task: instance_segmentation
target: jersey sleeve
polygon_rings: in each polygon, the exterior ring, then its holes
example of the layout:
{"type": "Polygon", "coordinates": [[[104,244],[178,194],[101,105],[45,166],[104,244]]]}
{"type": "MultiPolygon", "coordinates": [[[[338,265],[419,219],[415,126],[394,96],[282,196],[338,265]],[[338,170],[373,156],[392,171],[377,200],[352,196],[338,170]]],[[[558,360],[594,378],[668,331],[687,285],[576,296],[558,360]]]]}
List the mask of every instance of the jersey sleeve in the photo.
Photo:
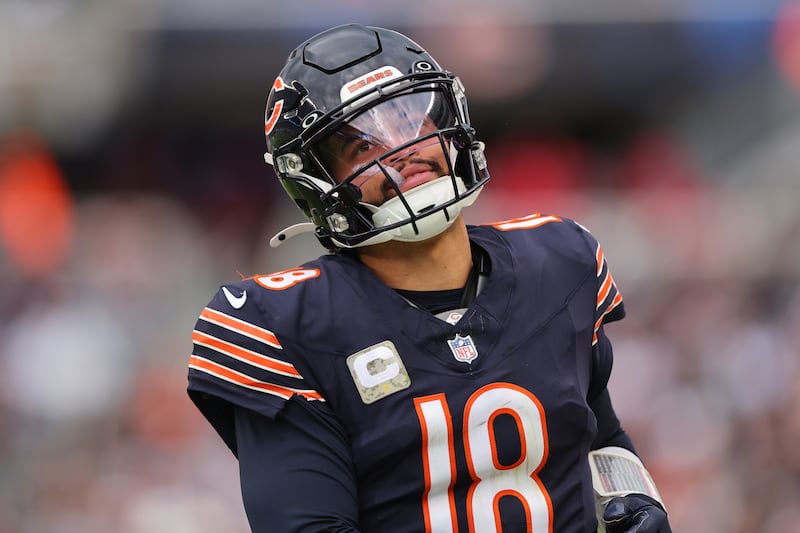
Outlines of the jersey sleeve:
{"type": "Polygon", "coordinates": [[[188,392],[191,399],[235,454],[236,444],[233,412],[236,405],[273,419],[284,407],[288,399],[299,396],[311,401],[324,401],[320,393],[309,385],[293,364],[292,355],[285,352],[278,337],[268,326],[268,318],[255,298],[257,287],[238,284],[222,287],[208,305],[202,310],[192,333],[193,349],[188,361],[188,392]]]}
{"type": "Polygon", "coordinates": [[[359,520],[358,507],[358,481],[346,432],[336,417],[326,412],[326,404],[321,402],[307,402],[297,399],[288,401],[283,414],[272,421],[251,411],[236,407],[235,416],[242,498],[251,528],[255,532],[282,531],[321,531],[343,533],[357,533],[359,520]]]}
{"type": "Polygon", "coordinates": [[[583,233],[584,237],[594,254],[596,296],[594,314],[594,329],[592,339],[592,366],[590,386],[587,395],[588,402],[595,415],[598,426],[592,449],[610,446],[619,446],[633,451],[634,448],[630,438],[621,426],[613,408],[607,386],[613,368],[613,347],[604,330],[605,324],[625,318],[625,311],[622,296],[614,280],[601,245],[587,229],[576,223],[583,233]]]}
{"type": "Polygon", "coordinates": [[[622,295],[617,286],[612,275],[602,247],[592,234],[584,227],[576,223],[583,233],[584,237],[594,254],[594,259],[596,279],[596,302],[594,316],[594,329],[592,341],[593,346],[598,343],[598,330],[605,324],[622,319],[626,315],[622,295]]]}

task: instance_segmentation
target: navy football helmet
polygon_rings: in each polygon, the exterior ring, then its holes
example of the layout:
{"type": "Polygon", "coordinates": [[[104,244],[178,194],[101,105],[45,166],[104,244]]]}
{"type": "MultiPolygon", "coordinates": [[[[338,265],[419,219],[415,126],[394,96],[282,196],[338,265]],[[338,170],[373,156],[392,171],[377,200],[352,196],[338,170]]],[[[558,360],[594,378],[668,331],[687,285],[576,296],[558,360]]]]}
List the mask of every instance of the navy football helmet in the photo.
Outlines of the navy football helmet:
{"type": "Polygon", "coordinates": [[[270,91],[265,112],[266,161],[274,166],[281,184],[310,223],[300,224],[273,238],[273,245],[296,232],[312,228],[323,245],[332,250],[360,247],[391,240],[420,241],[439,234],[451,224],[465,206],[472,204],[489,178],[482,142],[478,141],[470,123],[463,86],[457,77],[443,70],[424,49],[400,33],[379,28],[348,24],[322,32],[294,49],[270,91]]]}

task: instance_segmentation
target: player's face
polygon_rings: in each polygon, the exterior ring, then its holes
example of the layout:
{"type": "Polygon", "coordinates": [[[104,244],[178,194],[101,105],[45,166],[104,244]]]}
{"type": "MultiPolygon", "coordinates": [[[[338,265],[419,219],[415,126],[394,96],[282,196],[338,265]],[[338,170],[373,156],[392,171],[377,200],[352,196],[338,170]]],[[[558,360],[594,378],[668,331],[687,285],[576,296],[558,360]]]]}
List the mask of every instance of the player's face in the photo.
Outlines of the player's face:
{"type": "Polygon", "coordinates": [[[403,192],[446,174],[448,168],[443,144],[438,135],[424,138],[438,130],[428,113],[432,100],[431,92],[402,96],[383,103],[359,115],[332,134],[323,142],[323,151],[329,170],[338,183],[352,177],[351,183],[360,189],[363,202],[377,206],[398,194],[396,188],[403,192]],[[422,137],[418,142],[411,142],[422,137]]]}

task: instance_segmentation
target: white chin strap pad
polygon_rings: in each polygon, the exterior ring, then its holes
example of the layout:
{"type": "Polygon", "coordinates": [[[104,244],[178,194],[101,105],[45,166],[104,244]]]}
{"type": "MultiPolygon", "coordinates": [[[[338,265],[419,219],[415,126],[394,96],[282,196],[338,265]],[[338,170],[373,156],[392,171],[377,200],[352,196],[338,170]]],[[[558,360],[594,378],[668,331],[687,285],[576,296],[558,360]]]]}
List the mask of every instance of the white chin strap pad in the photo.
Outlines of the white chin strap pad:
{"type": "MultiPolygon", "coordinates": [[[[380,206],[364,205],[373,213],[372,217],[375,227],[385,227],[407,219],[451,200],[455,197],[452,181],[449,176],[443,176],[402,193],[404,198],[413,212],[411,214],[399,197],[391,198],[380,206]]],[[[411,222],[377,235],[357,245],[365,246],[391,240],[410,242],[426,240],[439,234],[452,224],[463,208],[472,204],[476,199],[480,191],[476,191],[447,208],[447,213],[443,210],[435,212],[416,221],[417,232],[411,222]]],[[[463,193],[466,188],[461,178],[455,178],[459,193],[463,193]]]]}

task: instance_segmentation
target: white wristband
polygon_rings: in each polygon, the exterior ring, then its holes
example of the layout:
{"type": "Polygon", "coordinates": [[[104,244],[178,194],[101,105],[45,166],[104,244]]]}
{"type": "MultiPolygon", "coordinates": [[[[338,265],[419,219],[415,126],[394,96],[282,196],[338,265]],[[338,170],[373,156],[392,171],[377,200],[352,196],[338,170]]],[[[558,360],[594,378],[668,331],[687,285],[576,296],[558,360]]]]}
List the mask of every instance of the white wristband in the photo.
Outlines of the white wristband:
{"type": "Polygon", "coordinates": [[[650,475],[639,458],[632,451],[619,447],[607,447],[589,452],[589,460],[595,494],[596,498],[601,505],[605,505],[610,498],[617,496],[622,496],[633,493],[645,494],[653,498],[663,505],[662,499],[650,475]]]}

